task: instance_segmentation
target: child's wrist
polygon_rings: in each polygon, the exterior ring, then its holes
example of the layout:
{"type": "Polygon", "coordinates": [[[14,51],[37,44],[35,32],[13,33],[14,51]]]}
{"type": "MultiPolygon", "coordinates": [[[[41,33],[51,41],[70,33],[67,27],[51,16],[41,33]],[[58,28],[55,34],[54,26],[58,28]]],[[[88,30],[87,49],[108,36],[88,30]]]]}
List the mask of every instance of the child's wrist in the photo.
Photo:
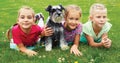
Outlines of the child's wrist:
{"type": "Polygon", "coordinates": [[[42,37],[45,36],[44,30],[42,31],[40,36],[42,37]]]}
{"type": "Polygon", "coordinates": [[[78,48],[78,45],[74,44],[72,45],[78,48]]]}

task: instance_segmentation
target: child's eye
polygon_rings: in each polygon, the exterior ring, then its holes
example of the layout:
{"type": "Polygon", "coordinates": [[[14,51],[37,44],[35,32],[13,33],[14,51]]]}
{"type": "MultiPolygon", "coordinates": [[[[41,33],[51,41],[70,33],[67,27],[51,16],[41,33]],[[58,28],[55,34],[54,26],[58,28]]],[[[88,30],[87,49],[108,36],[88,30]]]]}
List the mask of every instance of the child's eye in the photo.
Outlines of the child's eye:
{"type": "Polygon", "coordinates": [[[26,17],[22,16],[19,18],[23,19],[26,17]]]}
{"type": "Polygon", "coordinates": [[[68,18],[71,20],[73,20],[73,18],[68,18]]]}
{"type": "Polygon", "coordinates": [[[106,18],[106,16],[103,16],[103,18],[106,18]]]}
{"type": "Polygon", "coordinates": [[[79,20],[77,17],[76,20],[79,20]]]}
{"type": "Polygon", "coordinates": [[[101,16],[97,16],[97,18],[101,18],[101,16]]]}
{"type": "Polygon", "coordinates": [[[32,16],[29,16],[26,18],[31,19],[32,19],[32,16]]]}

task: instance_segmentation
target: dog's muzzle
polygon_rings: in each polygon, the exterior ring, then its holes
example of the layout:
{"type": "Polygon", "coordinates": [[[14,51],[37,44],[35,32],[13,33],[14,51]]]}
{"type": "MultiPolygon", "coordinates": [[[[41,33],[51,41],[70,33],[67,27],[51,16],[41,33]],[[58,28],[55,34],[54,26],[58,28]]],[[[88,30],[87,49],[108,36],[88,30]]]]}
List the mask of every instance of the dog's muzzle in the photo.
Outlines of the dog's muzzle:
{"type": "Polygon", "coordinates": [[[63,19],[63,13],[59,11],[58,12],[54,12],[52,16],[52,20],[56,23],[61,23],[61,22],[63,19]]]}

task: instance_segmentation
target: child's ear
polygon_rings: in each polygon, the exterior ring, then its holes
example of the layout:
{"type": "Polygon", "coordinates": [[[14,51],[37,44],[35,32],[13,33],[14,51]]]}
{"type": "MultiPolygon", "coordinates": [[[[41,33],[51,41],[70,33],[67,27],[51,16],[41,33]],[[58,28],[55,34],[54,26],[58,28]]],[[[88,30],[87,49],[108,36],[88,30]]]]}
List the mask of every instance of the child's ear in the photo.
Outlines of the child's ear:
{"type": "Polygon", "coordinates": [[[15,22],[18,24],[19,24],[19,21],[15,22]]]}
{"type": "Polygon", "coordinates": [[[64,16],[65,22],[67,20],[67,16],[65,14],[64,16]]]}
{"type": "Polygon", "coordinates": [[[90,15],[89,18],[92,22],[93,18],[92,15],[91,17],[90,15]]]}
{"type": "Polygon", "coordinates": [[[32,24],[34,25],[36,23],[36,19],[34,17],[33,20],[32,24]]]}
{"type": "Polygon", "coordinates": [[[16,23],[19,23],[19,19],[18,18],[16,23]]]}

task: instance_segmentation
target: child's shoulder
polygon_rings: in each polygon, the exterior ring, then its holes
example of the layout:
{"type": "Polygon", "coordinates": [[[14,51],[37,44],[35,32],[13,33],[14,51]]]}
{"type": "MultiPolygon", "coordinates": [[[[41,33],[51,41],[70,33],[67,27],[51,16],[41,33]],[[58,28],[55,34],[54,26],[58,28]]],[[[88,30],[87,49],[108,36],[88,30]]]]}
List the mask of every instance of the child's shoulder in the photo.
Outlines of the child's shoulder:
{"type": "Polygon", "coordinates": [[[16,30],[19,29],[19,25],[13,25],[12,28],[12,30],[16,30]]]}
{"type": "Polygon", "coordinates": [[[82,28],[83,26],[82,22],[81,24],[80,22],[77,27],[78,28],[82,28]]]}
{"type": "Polygon", "coordinates": [[[20,30],[20,29],[19,25],[16,25],[12,26],[11,30],[12,28],[12,32],[18,33],[20,30]]]}
{"type": "Polygon", "coordinates": [[[84,23],[84,25],[88,25],[92,23],[92,21],[88,21],[84,23]]]}
{"type": "Polygon", "coordinates": [[[107,21],[103,27],[103,29],[110,29],[112,26],[112,24],[108,22],[107,21]]]}
{"type": "Polygon", "coordinates": [[[92,21],[88,21],[82,25],[84,26],[82,27],[88,27],[88,28],[92,26],[92,21]]]}
{"type": "Polygon", "coordinates": [[[106,22],[105,24],[106,26],[110,26],[111,28],[112,24],[110,22],[106,22]]]}

